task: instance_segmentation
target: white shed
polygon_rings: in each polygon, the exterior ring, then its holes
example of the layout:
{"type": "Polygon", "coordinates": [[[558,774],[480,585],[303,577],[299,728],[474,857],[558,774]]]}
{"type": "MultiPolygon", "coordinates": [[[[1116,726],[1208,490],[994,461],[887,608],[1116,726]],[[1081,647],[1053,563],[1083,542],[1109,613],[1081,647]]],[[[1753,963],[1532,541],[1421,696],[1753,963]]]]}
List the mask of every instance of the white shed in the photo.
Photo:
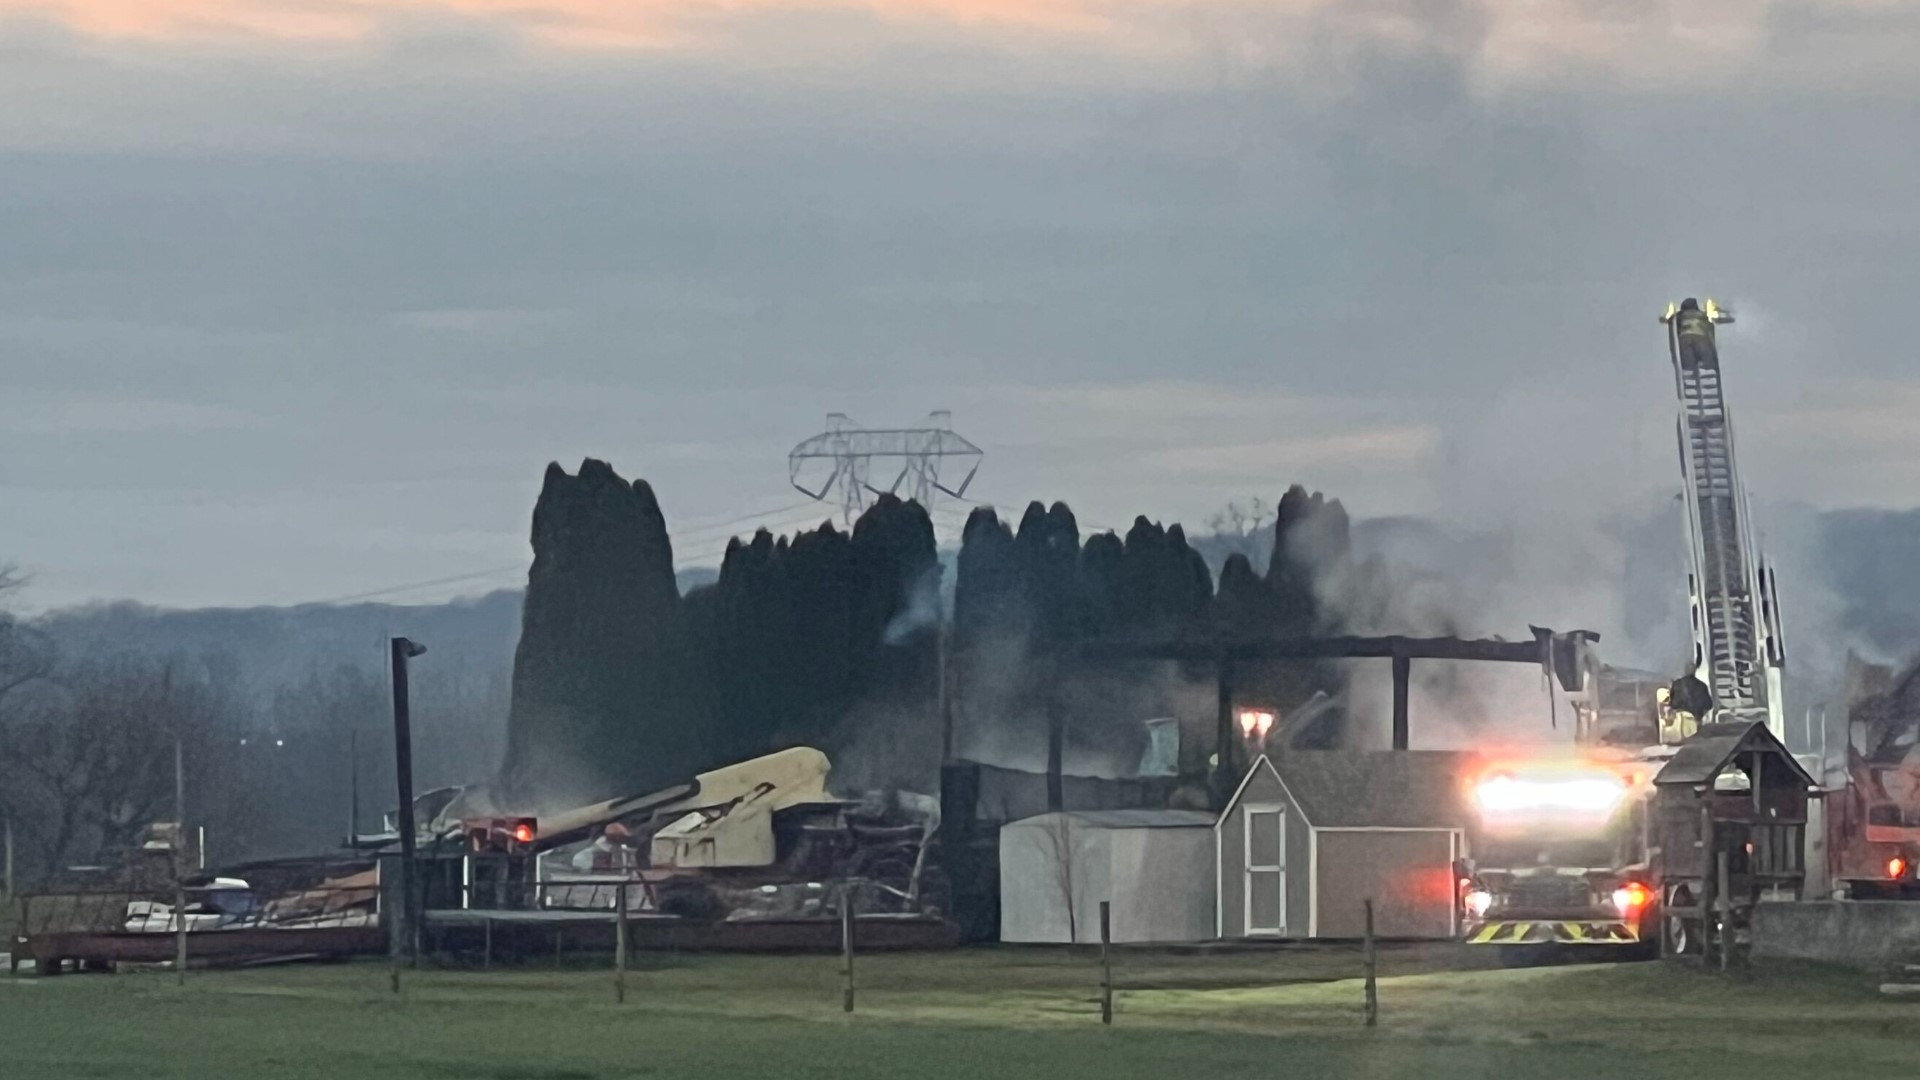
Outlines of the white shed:
{"type": "Polygon", "coordinates": [[[1000,834],[1001,940],[1016,943],[1098,942],[1100,902],[1111,901],[1111,941],[1140,943],[1204,941],[1214,936],[1215,913],[1214,816],[1206,812],[1171,810],[1110,810],[1049,812],[1006,824],[1000,834]]]}

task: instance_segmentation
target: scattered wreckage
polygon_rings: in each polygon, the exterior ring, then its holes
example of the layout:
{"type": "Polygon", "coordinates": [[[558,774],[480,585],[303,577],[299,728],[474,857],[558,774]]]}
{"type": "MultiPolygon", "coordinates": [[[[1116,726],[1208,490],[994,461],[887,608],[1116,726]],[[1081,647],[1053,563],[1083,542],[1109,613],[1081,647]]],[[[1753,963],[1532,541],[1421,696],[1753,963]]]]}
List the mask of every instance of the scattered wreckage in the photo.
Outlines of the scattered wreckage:
{"type": "Polygon", "coordinates": [[[705,921],[826,917],[838,912],[844,890],[860,915],[946,916],[952,894],[945,873],[931,857],[939,822],[937,799],[905,792],[843,800],[826,787],[831,763],[819,750],[800,746],[697,775],[691,783],[632,798],[612,800],[541,819],[469,819],[460,824],[466,843],[457,904],[444,871],[429,888],[428,909],[501,905],[539,910],[613,910],[625,886],[630,912],[705,921]],[[529,836],[501,826],[508,821],[529,825],[529,836]]]}
{"type": "MultiPolygon", "coordinates": [[[[429,932],[441,946],[461,949],[467,939],[531,947],[599,947],[621,909],[633,922],[634,941],[681,948],[766,949],[831,947],[847,903],[858,918],[884,923],[872,940],[877,948],[952,945],[959,935],[950,920],[951,886],[933,851],[940,820],[937,799],[904,791],[842,799],[828,789],[829,760],[819,751],[801,746],[717,769],[663,791],[603,802],[540,818],[499,816],[485,789],[444,789],[423,795],[413,808],[419,895],[429,932]]],[[[194,962],[257,963],[263,959],[377,953],[387,949],[385,915],[398,903],[398,815],[390,815],[382,834],[355,837],[351,851],[326,857],[264,861],[175,876],[177,863],[199,861],[164,841],[142,845],[125,865],[22,901],[23,922],[13,952],[53,975],[67,967],[168,962],[181,929],[191,938],[194,962]]]]}

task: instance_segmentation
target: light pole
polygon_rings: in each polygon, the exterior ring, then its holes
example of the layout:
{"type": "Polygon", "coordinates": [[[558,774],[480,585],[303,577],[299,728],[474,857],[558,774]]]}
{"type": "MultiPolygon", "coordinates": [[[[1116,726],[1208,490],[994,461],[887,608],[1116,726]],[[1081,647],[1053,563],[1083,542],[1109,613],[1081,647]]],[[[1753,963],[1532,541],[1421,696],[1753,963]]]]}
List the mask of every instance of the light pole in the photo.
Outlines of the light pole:
{"type": "Polygon", "coordinates": [[[396,770],[399,804],[397,819],[401,848],[399,879],[400,910],[390,937],[390,948],[411,963],[417,956],[419,905],[415,877],[416,826],[413,819],[414,803],[410,732],[408,661],[426,652],[426,648],[404,637],[393,637],[390,643],[391,651],[396,770]]]}
{"type": "Polygon", "coordinates": [[[176,723],[174,737],[174,769],[176,813],[176,829],[173,842],[173,856],[175,875],[175,965],[177,985],[184,986],[187,963],[187,914],[185,881],[188,865],[184,849],[187,839],[183,739],[176,723]]]}

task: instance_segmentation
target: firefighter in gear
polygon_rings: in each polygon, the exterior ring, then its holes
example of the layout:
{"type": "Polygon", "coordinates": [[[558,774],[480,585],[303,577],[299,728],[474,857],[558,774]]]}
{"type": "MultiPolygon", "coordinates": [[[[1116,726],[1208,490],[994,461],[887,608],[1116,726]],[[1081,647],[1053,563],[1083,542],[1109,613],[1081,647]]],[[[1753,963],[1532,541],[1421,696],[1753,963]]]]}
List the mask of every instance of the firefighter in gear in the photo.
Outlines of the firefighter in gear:
{"type": "Polygon", "coordinates": [[[1717,368],[1717,354],[1715,330],[1711,316],[1702,309],[1697,299],[1691,297],[1682,301],[1673,321],[1682,366],[1689,369],[1717,368]]]}
{"type": "Polygon", "coordinates": [[[571,862],[575,870],[599,873],[613,873],[631,871],[637,867],[637,854],[630,841],[629,831],[617,822],[608,825],[592,844],[575,853],[571,862]]]}

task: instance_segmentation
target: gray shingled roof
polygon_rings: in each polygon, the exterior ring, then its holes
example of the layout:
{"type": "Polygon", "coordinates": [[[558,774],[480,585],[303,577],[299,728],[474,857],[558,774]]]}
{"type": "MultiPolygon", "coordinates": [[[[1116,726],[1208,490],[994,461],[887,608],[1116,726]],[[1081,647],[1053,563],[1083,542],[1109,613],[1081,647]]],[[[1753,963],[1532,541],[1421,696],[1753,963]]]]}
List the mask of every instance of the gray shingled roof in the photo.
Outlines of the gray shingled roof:
{"type": "Polygon", "coordinates": [[[1702,725],[1693,736],[1681,743],[1678,749],[1654,778],[1656,784],[1697,784],[1707,782],[1720,772],[1737,752],[1757,749],[1775,752],[1802,772],[1810,786],[1813,782],[1762,722],[1739,721],[1702,725]]]}
{"type": "Polygon", "coordinates": [[[1465,828],[1470,814],[1463,787],[1470,754],[1436,751],[1291,751],[1272,755],[1269,759],[1312,827],[1465,828]]]}

